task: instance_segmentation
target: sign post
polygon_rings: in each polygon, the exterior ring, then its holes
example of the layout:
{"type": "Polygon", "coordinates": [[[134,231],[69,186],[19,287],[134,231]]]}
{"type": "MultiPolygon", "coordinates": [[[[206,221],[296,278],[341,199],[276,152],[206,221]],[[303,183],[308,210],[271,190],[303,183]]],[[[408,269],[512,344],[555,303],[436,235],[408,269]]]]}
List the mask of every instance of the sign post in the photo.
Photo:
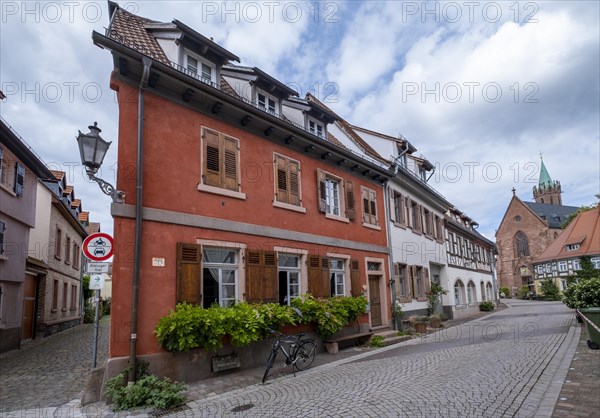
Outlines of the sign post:
{"type": "Polygon", "coordinates": [[[89,290],[96,290],[94,299],[95,303],[94,335],[93,346],[93,370],[97,366],[97,349],[99,325],[99,316],[100,294],[101,290],[104,286],[104,272],[108,272],[108,263],[101,263],[113,256],[114,241],[110,235],[103,233],[96,233],[88,236],[84,241],[82,247],[82,251],[84,255],[96,263],[87,263],[86,272],[90,274],[89,290]]]}

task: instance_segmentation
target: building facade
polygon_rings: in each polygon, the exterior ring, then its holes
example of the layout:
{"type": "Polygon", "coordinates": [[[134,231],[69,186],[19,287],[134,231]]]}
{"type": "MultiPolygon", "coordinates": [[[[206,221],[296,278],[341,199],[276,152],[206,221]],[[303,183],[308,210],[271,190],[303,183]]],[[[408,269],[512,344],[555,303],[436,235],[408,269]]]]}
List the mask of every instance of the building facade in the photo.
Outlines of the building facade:
{"type": "Polygon", "coordinates": [[[20,347],[20,341],[33,338],[36,307],[35,302],[38,289],[36,273],[30,269],[27,263],[27,254],[30,230],[35,226],[36,206],[36,194],[38,179],[49,179],[53,176],[41,160],[24,141],[4,120],[0,118],[0,352],[16,349],[20,347]]]}
{"type": "Polygon", "coordinates": [[[528,286],[531,292],[535,292],[534,275],[532,260],[539,256],[562,232],[561,226],[570,214],[578,209],[578,207],[564,206],[560,197],[561,190],[559,182],[552,181],[542,159],[538,185],[532,190],[536,202],[525,202],[517,197],[514,188],[512,198],[496,232],[496,243],[498,250],[497,275],[500,287],[509,287],[510,296],[514,296],[519,288],[523,286],[528,286]]]}
{"type": "Polygon", "coordinates": [[[535,288],[537,293],[542,293],[540,290],[542,282],[547,279],[551,279],[557,286],[561,292],[567,288],[569,276],[574,276],[581,267],[580,257],[588,255],[595,269],[600,270],[600,205],[595,208],[578,214],[570,223],[559,237],[554,241],[538,256],[533,261],[533,267],[535,278],[535,288]]]}

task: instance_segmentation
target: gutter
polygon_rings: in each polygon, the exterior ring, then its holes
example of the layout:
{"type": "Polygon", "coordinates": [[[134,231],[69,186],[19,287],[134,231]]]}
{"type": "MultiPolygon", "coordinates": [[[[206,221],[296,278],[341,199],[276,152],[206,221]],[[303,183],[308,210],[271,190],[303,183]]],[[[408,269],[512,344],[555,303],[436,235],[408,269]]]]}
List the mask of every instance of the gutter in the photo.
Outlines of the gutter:
{"type": "Polygon", "coordinates": [[[133,384],[136,380],[136,373],[137,361],[136,357],[137,339],[138,315],[139,287],[139,273],[140,267],[141,245],[142,215],[143,204],[142,199],[143,183],[142,179],[143,167],[143,139],[144,117],[144,100],[145,92],[148,82],[152,60],[145,56],[142,60],[144,66],[142,77],[139,88],[138,99],[137,153],[137,166],[135,220],[134,262],[132,292],[131,324],[130,345],[130,354],[129,359],[130,369],[128,379],[128,384],[133,384]]]}

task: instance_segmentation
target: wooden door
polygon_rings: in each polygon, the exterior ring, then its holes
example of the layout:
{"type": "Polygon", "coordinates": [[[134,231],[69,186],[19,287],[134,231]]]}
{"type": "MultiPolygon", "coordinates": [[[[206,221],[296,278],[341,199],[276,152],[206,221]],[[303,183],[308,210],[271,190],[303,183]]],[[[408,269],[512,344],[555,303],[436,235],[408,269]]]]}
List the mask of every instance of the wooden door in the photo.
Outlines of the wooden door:
{"type": "Polygon", "coordinates": [[[34,275],[26,274],[24,284],[23,309],[22,332],[22,340],[31,339],[33,336],[33,330],[35,310],[35,304],[37,285],[37,277],[34,275]]]}
{"type": "Polygon", "coordinates": [[[382,326],[381,304],[380,295],[380,276],[370,275],[368,276],[369,282],[369,297],[371,317],[371,327],[382,326]]]}

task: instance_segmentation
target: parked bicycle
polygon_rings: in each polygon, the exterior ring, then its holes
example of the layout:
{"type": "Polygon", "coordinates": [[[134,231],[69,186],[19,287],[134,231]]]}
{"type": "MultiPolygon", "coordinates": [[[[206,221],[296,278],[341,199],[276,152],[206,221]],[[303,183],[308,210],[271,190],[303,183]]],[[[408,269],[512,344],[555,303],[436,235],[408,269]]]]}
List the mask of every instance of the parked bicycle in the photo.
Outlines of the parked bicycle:
{"type": "Polygon", "coordinates": [[[279,351],[281,351],[285,357],[285,365],[292,365],[295,374],[296,369],[300,371],[306,370],[313,363],[316,353],[316,343],[314,339],[304,338],[305,333],[299,333],[291,336],[273,332],[277,337],[268,358],[264,375],[262,381],[264,384],[267,379],[269,372],[273,365],[279,351]]]}

